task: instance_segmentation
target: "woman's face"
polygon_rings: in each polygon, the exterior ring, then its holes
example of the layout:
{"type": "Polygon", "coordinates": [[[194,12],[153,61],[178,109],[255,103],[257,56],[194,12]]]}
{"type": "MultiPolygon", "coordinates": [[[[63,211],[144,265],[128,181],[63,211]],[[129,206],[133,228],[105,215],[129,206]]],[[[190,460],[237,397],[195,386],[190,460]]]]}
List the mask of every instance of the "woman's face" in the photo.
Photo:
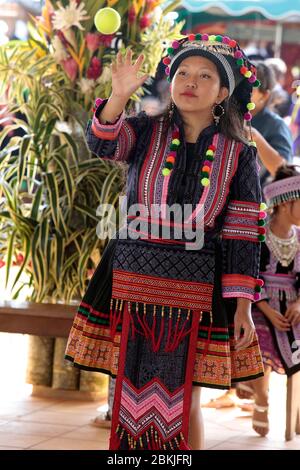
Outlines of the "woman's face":
{"type": "Polygon", "coordinates": [[[206,58],[198,56],[192,56],[183,60],[180,64],[172,80],[171,93],[172,98],[177,108],[182,112],[209,112],[211,116],[211,110],[215,103],[221,103],[228,95],[228,89],[221,86],[219,74],[214,63],[206,58]]]}
{"type": "Polygon", "coordinates": [[[290,213],[292,221],[293,224],[299,226],[300,226],[300,199],[294,200],[296,201],[291,202],[290,213]]]}
{"type": "Polygon", "coordinates": [[[279,218],[284,223],[288,223],[292,225],[300,226],[300,199],[296,200],[282,203],[278,208],[278,212],[279,218]]]}

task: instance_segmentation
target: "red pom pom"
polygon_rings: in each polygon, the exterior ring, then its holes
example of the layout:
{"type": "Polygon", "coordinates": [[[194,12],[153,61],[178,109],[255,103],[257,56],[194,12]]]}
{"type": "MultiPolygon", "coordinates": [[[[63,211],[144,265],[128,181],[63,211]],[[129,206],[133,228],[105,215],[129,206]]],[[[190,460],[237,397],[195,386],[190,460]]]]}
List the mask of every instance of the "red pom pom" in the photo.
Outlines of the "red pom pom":
{"type": "Polygon", "coordinates": [[[240,72],[243,76],[248,70],[247,67],[243,66],[240,68],[240,72]]]}
{"type": "Polygon", "coordinates": [[[172,139],[179,138],[180,134],[179,130],[174,130],[172,133],[172,139]]]}
{"type": "Polygon", "coordinates": [[[266,233],[266,229],[263,227],[259,227],[258,229],[258,233],[261,234],[265,234],[266,233]]]}
{"type": "Polygon", "coordinates": [[[195,34],[190,34],[188,37],[189,41],[194,41],[195,39],[195,34]]]}
{"type": "Polygon", "coordinates": [[[258,286],[262,287],[264,285],[264,281],[261,279],[256,279],[256,282],[258,286]]]}
{"type": "Polygon", "coordinates": [[[236,47],[237,42],[234,40],[230,40],[229,42],[229,46],[233,48],[236,47]]]}
{"type": "Polygon", "coordinates": [[[216,151],[216,146],[212,144],[210,146],[209,144],[208,150],[216,151]]]}
{"type": "Polygon", "coordinates": [[[169,65],[171,61],[172,60],[168,57],[164,57],[163,62],[165,65],[169,65]]]}

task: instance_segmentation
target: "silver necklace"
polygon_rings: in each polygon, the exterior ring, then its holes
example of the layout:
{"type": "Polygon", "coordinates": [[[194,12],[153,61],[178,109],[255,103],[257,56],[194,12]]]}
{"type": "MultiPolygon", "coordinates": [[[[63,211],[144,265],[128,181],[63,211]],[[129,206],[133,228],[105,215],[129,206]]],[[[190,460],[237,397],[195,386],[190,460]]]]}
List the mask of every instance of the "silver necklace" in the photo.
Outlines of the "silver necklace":
{"type": "Polygon", "coordinates": [[[287,267],[292,261],[294,259],[297,252],[300,247],[298,240],[297,233],[295,227],[292,227],[292,236],[286,239],[278,238],[271,230],[268,226],[266,237],[266,243],[270,250],[278,261],[280,262],[283,267],[287,267]]]}

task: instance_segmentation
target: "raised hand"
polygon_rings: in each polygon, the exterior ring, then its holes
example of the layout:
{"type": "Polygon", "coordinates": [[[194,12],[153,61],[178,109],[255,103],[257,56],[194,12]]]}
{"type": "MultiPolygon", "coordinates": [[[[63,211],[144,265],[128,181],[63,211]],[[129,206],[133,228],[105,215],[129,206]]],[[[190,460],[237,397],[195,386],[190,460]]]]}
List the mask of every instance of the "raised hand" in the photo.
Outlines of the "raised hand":
{"type": "Polygon", "coordinates": [[[141,66],[144,60],[144,56],[142,54],[138,56],[137,60],[134,63],[132,60],[132,52],[129,48],[124,58],[119,50],[116,58],[116,62],[111,65],[112,81],[112,96],[123,99],[124,100],[128,100],[133,93],[145,82],[149,75],[138,76],[141,66]]]}

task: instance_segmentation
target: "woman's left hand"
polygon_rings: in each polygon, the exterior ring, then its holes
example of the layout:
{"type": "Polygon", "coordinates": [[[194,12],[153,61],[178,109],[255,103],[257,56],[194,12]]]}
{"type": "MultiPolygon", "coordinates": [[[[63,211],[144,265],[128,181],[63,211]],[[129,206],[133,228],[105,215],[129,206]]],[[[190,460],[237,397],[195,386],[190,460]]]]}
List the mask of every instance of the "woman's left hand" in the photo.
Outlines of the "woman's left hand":
{"type": "Polygon", "coordinates": [[[235,349],[238,351],[247,348],[252,342],[254,338],[255,332],[255,327],[251,315],[251,303],[249,300],[242,298],[237,298],[237,308],[235,313],[234,322],[234,335],[236,342],[235,349]],[[241,333],[241,329],[243,329],[243,334],[241,333]]]}
{"type": "Polygon", "coordinates": [[[290,323],[293,326],[298,325],[296,324],[300,323],[300,302],[299,300],[289,305],[289,306],[286,311],[285,316],[285,317],[290,323]]]}

